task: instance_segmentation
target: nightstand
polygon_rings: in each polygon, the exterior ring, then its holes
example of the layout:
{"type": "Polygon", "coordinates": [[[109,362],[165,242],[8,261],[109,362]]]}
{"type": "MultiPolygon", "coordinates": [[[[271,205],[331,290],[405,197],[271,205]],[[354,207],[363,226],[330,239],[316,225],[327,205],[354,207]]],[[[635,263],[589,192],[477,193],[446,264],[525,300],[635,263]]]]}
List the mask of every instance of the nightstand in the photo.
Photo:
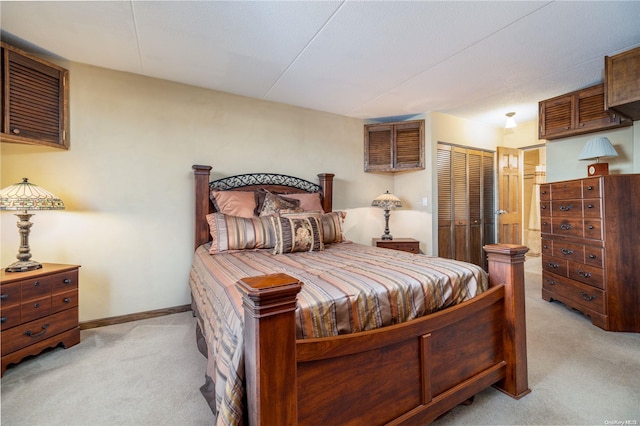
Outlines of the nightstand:
{"type": "Polygon", "coordinates": [[[419,241],[411,238],[395,238],[392,240],[383,240],[379,238],[373,238],[372,241],[373,245],[384,248],[397,250],[409,252],[414,253],[420,253],[419,241]]]}
{"type": "Polygon", "coordinates": [[[49,264],[45,263],[41,269],[25,272],[8,272],[2,270],[0,283],[1,295],[0,306],[1,328],[1,375],[3,375],[8,365],[19,362],[27,356],[40,354],[46,348],[58,346],[61,342],[66,349],[80,342],[80,335],[78,309],[78,265],[49,264]]]}

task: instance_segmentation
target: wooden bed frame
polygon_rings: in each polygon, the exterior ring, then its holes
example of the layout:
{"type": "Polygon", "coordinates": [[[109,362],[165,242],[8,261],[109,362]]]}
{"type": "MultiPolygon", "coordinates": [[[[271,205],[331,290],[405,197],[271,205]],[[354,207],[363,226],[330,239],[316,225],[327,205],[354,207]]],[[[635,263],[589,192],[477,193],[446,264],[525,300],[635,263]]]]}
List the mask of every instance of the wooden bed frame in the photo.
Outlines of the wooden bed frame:
{"type": "MultiPolygon", "coordinates": [[[[244,294],[245,322],[245,369],[248,421],[250,425],[403,424],[427,424],[491,385],[517,400],[528,393],[524,290],[524,263],[527,246],[497,244],[484,247],[488,257],[490,290],[464,303],[412,321],[371,331],[328,338],[295,340],[295,319],[296,297],[303,284],[292,277],[282,274],[245,278],[237,284],[244,294]]],[[[211,240],[205,216],[214,209],[209,200],[210,166],[193,166],[195,179],[195,247],[211,240]]],[[[319,178],[326,213],[332,210],[332,174],[321,174],[319,178]]]]}

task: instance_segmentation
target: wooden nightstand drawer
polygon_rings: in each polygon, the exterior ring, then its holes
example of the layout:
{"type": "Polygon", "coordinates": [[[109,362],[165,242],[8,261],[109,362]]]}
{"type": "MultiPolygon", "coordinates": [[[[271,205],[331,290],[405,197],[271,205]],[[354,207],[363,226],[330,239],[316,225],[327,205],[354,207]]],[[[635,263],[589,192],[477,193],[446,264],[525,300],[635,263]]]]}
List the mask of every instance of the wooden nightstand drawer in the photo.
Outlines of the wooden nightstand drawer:
{"type": "Polygon", "coordinates": [[[2,331],[2,347],[1,354],[4,356],[20,349],[31,345],[40,341],[78,326],[78,308],[73,308],[47,317],[38,319],[4,331],[2,331]]]}
{"type": "Polygon", "coordinates": [[[51,312],[53,313],[61,311],[73,307],[78,306],[78,293],[75,289],[71,291],[62,293],[57,293],[52,296],[52,301],[51,312]]]}
{"type": "Polygon", "coordinates": [[[419,253],[419,241],[409,238],[398,238],[391,240],[373,239],[373,243],[378,247],[408,252],[415,253],[419,253]]]}
{"type": "Polygon", "coordinates": [[[578,310],[582,307],[606,316],[605,296],[605,292],[599,289],[545,272],[543,274],[543,289],[551,293],[553,298],[558,300],[578,310]]]}
{"type": "Polygon", "coordinates": [[[50,314],[51,312],[51,295],[47,295],[36,299],[32,299],[22,303],[21,308],[21,321],[25,322],[37,319],[50,314]]]}
{"type": "Polygon", "coordinates": [[[3,307],[10,305],[19,304],[21,299],[20,300],[21,292],[21,285],[20,281],[15,283],[2,285],[1,289],[0,302],[3,307]]]}
{"type": "Polygon", "coordinates": [[[78,288],[78,270],[73,270],[75,271],[70,271],[53,275],[51,276],[52,286],[52,292],[54,293],[62,291],[66,291],[78,288]]]}
{"type": "Polygon", "coordinates": [[[20,317],[21,305],[14,305],[9,307],[2,306],[0,310],[0,315],[1,329],[4,330],[15,326],[21,324],[21,315],[20,317]]]}
{"type": "Polygon", "coordinates": [[[21,284],[22,299],[23,301],[34,298],[37,298],[47,294],[51,294],[51,281],[50,277],[42,277],[34,279],[21,281],[22,285],[21,284]]]}

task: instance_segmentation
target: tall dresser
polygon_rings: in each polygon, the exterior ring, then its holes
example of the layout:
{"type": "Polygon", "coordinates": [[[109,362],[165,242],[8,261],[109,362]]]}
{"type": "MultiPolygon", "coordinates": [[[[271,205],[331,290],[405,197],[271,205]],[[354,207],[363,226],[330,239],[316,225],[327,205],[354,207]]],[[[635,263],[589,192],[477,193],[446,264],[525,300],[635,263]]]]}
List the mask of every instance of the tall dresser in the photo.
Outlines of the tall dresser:
{"type": "Polygon", "coordinates": [[[548,301],[557,300],[591,318],[592,324],[609,331],[640,332],[640,174],[612,175],[542,184],[540,190],[541,231],[543,280],[542,285],[542,298],[548,301]]]}

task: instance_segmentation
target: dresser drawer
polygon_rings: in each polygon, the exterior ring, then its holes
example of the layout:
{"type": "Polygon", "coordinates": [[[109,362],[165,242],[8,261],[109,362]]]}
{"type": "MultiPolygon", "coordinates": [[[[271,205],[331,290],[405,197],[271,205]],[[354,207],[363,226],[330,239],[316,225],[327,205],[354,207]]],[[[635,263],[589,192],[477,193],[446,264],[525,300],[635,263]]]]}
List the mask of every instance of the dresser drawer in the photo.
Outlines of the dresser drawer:
{"type": "Polygon", "coordinates": [[[582,210],[584,218],[601,218],[601,199],[586,199],[582,201],[583,206],[582,210]]]}
{"type": "Polygon", "coordinates": [[[26,347],[60,333],[78,326],[78,308],[76,307],[14,327],[10,329],[2,331],[2,345],[1,352],[2,356],[26,347]]]}
{"type": "Polygon", "coordinates": [[[605,300],[606,292],[599,289],[552,274],[547,272],[543,272],[543,289],[548,291],[558,296],[558,300],[562,302],[578,309],[583,307],[606,316],[606,305],[605,300]]]}
{"type": "Polygon", "coordinates": [[[566,182],[563,182],[551,184],[551,199],[555,201],[556,200],[575,199],[579,199],[583,198],[581,181],[570,181],[566,182]]]}
{"type": "Polygon", "coordinates": [[[549,201],[551,198],[551,185],[549,184],[541,184],[539,189],[540,193],[540,200],[543,201],[549,201]]]}
{"type": "Polygon", "coordinates": [[[568,277],[570,278],[601,289],[604,289],[604,269],[599,268],[581,263],[569,262],[568,277]]]}
{"type": "Polygon", "coordinates": [[[584,227],[583,229],[585,238],[601,240],[603,239],[602,225],[602,221],[598,219],[584,219],[584,227]]]}
{"type": "Polygon", "coordinates": [[[590,178],[582,180],[582,198],[602,198],[601,188],[600,183],[600,178],[590,178]]]}
{"type": "Polygon", "coordinates": [[[21,283],[19,282],[10,284],[2,285],[0,293],[0,303],[2,307],[10,305],[19,304],[21,299],[21,283]]]}
{"type": "Polygon", "coordinates": [[[555,241],[553,245],[553,256],[564,259],[565,260],[577,262],[584,262],[584,246],[580,244],[576,244],[559,241],[555,241]]]}
{"type": "Polygon", "coordinates": [[[51,293],[51,277],[47,276],[34,279],[21,281],[22,302],[23,301],[34,298],[38,298],[51,293]]]}
{"type": "Polygon", "coordinates": [[[552,217],[563,217],[582,218],[582,199],[568,199],[566,200],[553,201],[551,204],[552,217]]]}
{"type": "Polygon", "coordinates": [[[547,255],[549,256],[553,255],[553,240],[550,239],[542,238],[541,243],[541,251],[543,255],[547,255]]]}
{"type": "Polygon", "coordinates": [[[549,217],[542,217],[541,220],[541,233],[544,234],[548,234],[552,233],[552,227],[551,218],[549,217]]]}
{"type": "Polygon", "coordinates": [[[26,322],[49,315],[51,312],[51,296],[47,295],[36,299],[32,299],[21,304],[21,318],[22,322],[26,322]]]}
{"type": "Polygon", "coordinates": [[[9,306],[9,307],[2,306],[0,309],[0,315],[1,329],[4,330],[15,326],[21,324],[20,310],[21,312],[21,307],[18,303],[18,305],[9,306]]]}
{"type": "Polygon", "coordinates": [[[73,307],[78,306],[78,290],[73,290],[67,292],[57,293],[52,296],[52,305],[51,309],[52,313],[58,312],[73,307]]]}
{"type": "Polygon", "coordinates": [[[561,259],[553,257],[543,255],[542,260],[542,267],[543,271],[553,272],[553,273],[564,276],[567,276],[568,266],[568,261],[561,259]]]}
{"type": "Polygon", "coordinates": [[[553,218],[552,221],[552,233],[557,235],[577,237],[583,237],[583,226],[582,219],[567,219],[569,218],[561,219],[557,219],[553,218]]]}
{"type": "Polygon", "coordinates": [[[588,265],[594,266],[600,268],[604,268],[604,249],[599,247],[585,246],[585,258],[584,263],[588,265]]]}

